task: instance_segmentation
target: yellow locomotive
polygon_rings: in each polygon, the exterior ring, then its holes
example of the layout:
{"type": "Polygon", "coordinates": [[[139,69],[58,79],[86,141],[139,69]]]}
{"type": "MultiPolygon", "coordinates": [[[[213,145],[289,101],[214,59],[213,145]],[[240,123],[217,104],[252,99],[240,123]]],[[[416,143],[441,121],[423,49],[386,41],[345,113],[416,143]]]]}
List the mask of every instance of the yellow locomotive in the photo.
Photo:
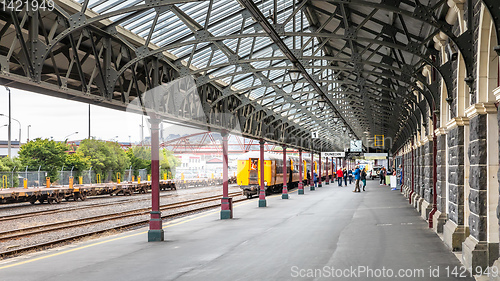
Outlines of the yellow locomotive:
{"type": "MultiPolygon", "coordinates": [[[[254,195],[259,194],[260,186],[260,151],[252,151],[238,156],[237,163],[237,183],[242,190],[244,195],[250,198],[254,195]]],[[[281,192],[283,187],[283,155],[279,154],[265,152],[264,155],[264,182],[266,195],[273,193],[281,192]]],[[[286,156],[287,177],[287,187],[290,189],[298,186],[299,180],[299,158],[295,156],[286,156]]],[[[302,171],[303,182],[305,185],[311,176],[310,171],[310,160],[303,160],[302,171]]],[[[322,167],[322,179],[326,178],[326,167],[322,167]]],[[[318,166],[315,160],[315,170],[318,174],[318,166]]],[[[331,172],[331,162],[328,166],[331,172]]]]}

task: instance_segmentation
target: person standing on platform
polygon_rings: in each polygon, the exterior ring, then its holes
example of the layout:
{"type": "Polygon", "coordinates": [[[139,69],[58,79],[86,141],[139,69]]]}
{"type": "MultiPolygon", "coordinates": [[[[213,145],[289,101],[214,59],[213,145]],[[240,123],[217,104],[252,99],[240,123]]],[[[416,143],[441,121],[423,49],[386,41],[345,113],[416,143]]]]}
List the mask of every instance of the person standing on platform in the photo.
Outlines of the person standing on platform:
{"type": "Polygon", "coordinates": [[[363,169],[361,172],[361,177],[360,175],[361,180],[363,183],[363,191],[365,191],[366,183],[366,178],[367,176],[366,169],[363,169]]]}
{"type": "Polygon", "coordinates": [[[341,168],[339,168],[336,173],[338,184],[339,187],[342,187],[343,176],[343,172],[341,168]]]}
{"type": "Polygon", "coordinates": [[[403,170],[402,165],[399,165],[399,171],[398,169],[399,176],[398,174],[399,178],[399,184],[401,187],[403,180],[403,170]]]}
{"type": "Polygon", "coordinates": [[[380,185],[386,185],[386,171],[385,167],[382,167],[382,168],[379,173],[380,179],[380,185]]]}
{"type": "MultiPolygon", "coordinates": [[[[354,173],[353,173],[355,181],[355,188],[353,192],[360,192],[360,178],[361,172],[358,166],[356,166],[355,169],[354,173]]],[[[352,174],[351,177],[352,179],[352,174]]]]}
{"type": "Polygon", "coordinates": [[[349,184],[352,184],[353,176],[353,172],[351,168],[348,172],[349,182],[349,184]]]}
{"type": "Polygon", "coordinates": [[[345,186],[347,186],[347,179],[348,175],[347,170],[344,166],[343,171],[343,175],[345,186]]]}
{"type": "Polygon", "coordinates": [[[314,170],[313,175],[314,186],[317,187],[318,177],[318,176],[317,174],[314,170]]]}

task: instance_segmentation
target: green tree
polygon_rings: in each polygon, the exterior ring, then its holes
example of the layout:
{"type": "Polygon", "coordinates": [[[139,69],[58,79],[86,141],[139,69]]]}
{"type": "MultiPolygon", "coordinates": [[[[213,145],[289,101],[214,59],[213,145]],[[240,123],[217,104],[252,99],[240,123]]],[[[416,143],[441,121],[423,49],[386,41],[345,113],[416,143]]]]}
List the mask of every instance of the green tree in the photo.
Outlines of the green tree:
{"type": "Polygon", "coordinates": [[[175,171],[175,167],[177,167],[181,165],[181,160],[176,157],[175,156],[172,151],[166,149],[162,149],[160,153],[160,164],[162,171],[167,172],[165,171],[170,171],[173,176],[173,171],[175,171]]]}
{"type": "Polygon", "coordinates": [[[81,172],[90,168],[91,164],[90,157],[88,156],[84,156],[82,152],[77,152],[70,154],[67,156],[65,166],[69,168],[73,168],[75,172],[74,176],[76,177],[81,175],[81,172]]]}
{"type": "MultiPolygon", "coordinates": [[[[149,175],[151,172],[151,150],[149,147],[145,147],[135,146],[137,147],[132,147],[127,150],[127,154],[131,162],[132,167],[134,170],[134,175],[138,176],[138,169],[147,169],[149,175]]],[[[172,151],[161,149],[160,152],[160,164],[162,174],[168,171],[172,171],[175,167],[180,166],[181,162],[178,158],[173,155],[172,151]]]]}
{"type": "Polygon", "coordinates": [[[68,148],[67,144],[58,142],[51,140],[38,138],[21,146],[19,153],[19,160],[23,167],[28,165],[28,169],[33,169],[41,166],[41,169],[48,172],[48,176],[51,178],[51,182],[58,180],[58,172],[66,162],[67,157],[67,153],[65,152],[68,148]]]}
{"type": "Polygon", "coordinates": [[[138,174],[138,170],[141,169],[147,169],[148,173],[152,172],[151,171],[151,149],[147,147],[137,146],[128,149],[126,153],[130,160],[132,168],[134,171],[134,175],[137,176],[138,174]]]}
{"type": "Polygon", "coordinates": [[[18,157],[11,159],[9,158],[11,157],[2,157],[4,158],[0,158],[0,171],[12,171],[14,168],[19,169],[22,167],[22,164],[18,157]]]}
{"type": "Polygon", "coordinates": [[[102,175],[104,179],[109,171],[113,171],[113,178],[114,180],[117,172],[123,173],[130,165],[130,161],[125,152],[117,142],[107,142],[99,140],[87,139],[81,142],[79,147],[76,151],[85,157],[88,157],[93,170],[102,175]]]}
{"type": "Polygon", "coordinates": [[[6,184],[7,187],[14,186],[18,186],[19,182],[17,171],[21,170],[22,164],[19,159],[20,158],[16,158],[10,159],[10,157],[2,157],[4,158],[0,158],[0,187],[6,184]],[[7,177],[7,182],[5,183],[3,182],[4,180],[3,176],[6,175],[7,177]],[[13,175],[13,182],[11,182],[11,179],[13,175]]]}

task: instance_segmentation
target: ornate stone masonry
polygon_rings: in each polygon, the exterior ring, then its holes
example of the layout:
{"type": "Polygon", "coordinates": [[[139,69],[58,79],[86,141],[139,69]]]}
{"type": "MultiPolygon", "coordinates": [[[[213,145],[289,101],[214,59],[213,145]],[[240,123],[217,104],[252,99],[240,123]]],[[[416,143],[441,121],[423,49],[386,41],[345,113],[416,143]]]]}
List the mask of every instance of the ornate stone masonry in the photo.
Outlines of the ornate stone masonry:
{"type": "Polygon", "coordinates": [[[474,268],[479,267],[485,268],[491,265],[498,256],[498,245],[488,245],[488,167],[487,156],[488,148],[487,144],[488,122],[487,124],[488,113],[496,113],[496,108],[494,104],[476,104],[467,109],[467,115],[470,120],[470,141],[468,149],[468,154],[470,166],[469,179],[470,190],[468,203],[470,212],[468,220],[469,225],[470,235],[465,241],[462,248],[463,254],[462,259],[465,266],[474,268]],[[490,246],[496,247],[490,260],[490,246]]]}
{"type": "Polygon", "coordinates": [[[417,145],[416,150],[415,148],[414,158],[415,156],[414,162],[415,168],[414,166],[415,171],[414,188],[414,199],[413,204],[419,213],[420,211],[421,198],[420,189],[420,168],[421,164],[420,163],[420,159],[421,147],[417,145]]]}
{"type": "Polygon", "coordinates": [[[422,218],[427,220],[429,218],[429,214],[432,209],[433,199],[433,145],[432,136],[428,136],[426,141],[422,148],[423,153],[422,158],[423,165],[421,167],[422,171],[421,178],[421,185],[422,189],[421,193],[424,200],[422,204],[421,214],[422,218]]]}
{"type": "Polygon", "coordinates": [[[443,227],[445,223],[447,218],[446,209],[446,169],[447,165],[446,158],[446,132],[444,128],[440,128],[436,130],[437,150],[436,160],[437,168],[437,180],[436,184],[437,200],[437,211],[433,218],[434,224],[433,224],[435,232],[442,233],[443,231],[443,227]]]}
{"type": "Polygon", "coordinates": [[[443,229],[443,238],[446,245],[454,251],[460,251],[462,248],[462,243],[469,234],[468,229],[464,224],[464,163],[465,159],[464,138],[464,126],[468,124],[468,119],[464,117],[456,117],[447,124],[448,131],[447,135],[448,155],[448,164],[449,206],[448,219],[443,229]]]}

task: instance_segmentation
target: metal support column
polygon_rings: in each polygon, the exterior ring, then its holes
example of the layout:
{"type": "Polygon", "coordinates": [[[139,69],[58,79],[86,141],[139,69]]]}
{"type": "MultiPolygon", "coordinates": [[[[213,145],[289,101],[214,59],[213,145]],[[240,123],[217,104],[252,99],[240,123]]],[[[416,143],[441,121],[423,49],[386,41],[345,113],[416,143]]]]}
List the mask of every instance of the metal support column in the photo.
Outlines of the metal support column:
{"type": "Polygon", "coordinates": [[[260,184],[259,203],[259,207],[266,207],[265,187],[264,184],[264,146],[265,142],[262,138],[259,143],[260,145],[260,155],[259,166],[260,180],[260,184]]]}
{"type": "Polygon", "coordinates": [[[318,179],[318,187],[322,187],[322,162],[321,151],[319,154],[319,162],[318,166],[319,164],[318,179]]]}
{"type": "Polygon", "coordinates": [[[325,181],[325,185],[329,185],[329,173],[328,164],[328,160],[329,160],[327,156],[326,161],[325,168],[326,174],[325,181]]]}
{"type": "Polygon", "coordinates": [[[311,165],[310,182],[310,190],[313,191],[315,190],[314,181],[314,174],[315,170],[313,169],[315,168],[314,161],[314,156],[313,158],[314,152],[311,151],[311,165]]]}
{"type": "Polygon", "coordinates": [[[283,146],[283,186],[282,195],[282,199],[287,199],[289,198],[287,186],[287,169],[286,150],[286,146],[283,146]]]}
{"type": "Polygon", "coordinates": [[[164,232],[162,226],[161,212],[159,208],[160,204],[159,189],[159,123],[162,121],[154,116],[149,119],[151,126],[151,173],[152,177],[151,182],[152,209],[151,213],[151,218],[149,224],[148,238],[148,242],[163,241],[164,239],[164,232]]]}
{"type": "Polygon", "coordinates": [[[333,184],[335,179],[334,177],[335,169],[336,161],[334,166],[334,159],[332,156],[331,160],[331,164],[332,162],[331,167],[332,165],[331,170],[331,179],[330,179],[332,184],[333,184]]]}
{"type": "Polygon", "coordinates": [[[221,132],[222,138],[223,165],[223,196],[221,200],[221,208],[220,219],[232,219],[233,217],[232,198],[229,197],[228,192],[228,132],[224,130],[221,132]]]}
{"type": "Polygon", "coordinates": [[[302,173],[303,171],[302,151],[303,150],[299,149],[299,178],[298,189],[298,193],[299,195],[303,195],[304,194],[303,181],[302,173]]]}
{"type": "Polygon", "coordinates": [[[401,159],[400,180],[400,190],[401,194],[403,192],[404,176],[404,160],[406,155],[405,155],[403,151],[401,159]]]}

